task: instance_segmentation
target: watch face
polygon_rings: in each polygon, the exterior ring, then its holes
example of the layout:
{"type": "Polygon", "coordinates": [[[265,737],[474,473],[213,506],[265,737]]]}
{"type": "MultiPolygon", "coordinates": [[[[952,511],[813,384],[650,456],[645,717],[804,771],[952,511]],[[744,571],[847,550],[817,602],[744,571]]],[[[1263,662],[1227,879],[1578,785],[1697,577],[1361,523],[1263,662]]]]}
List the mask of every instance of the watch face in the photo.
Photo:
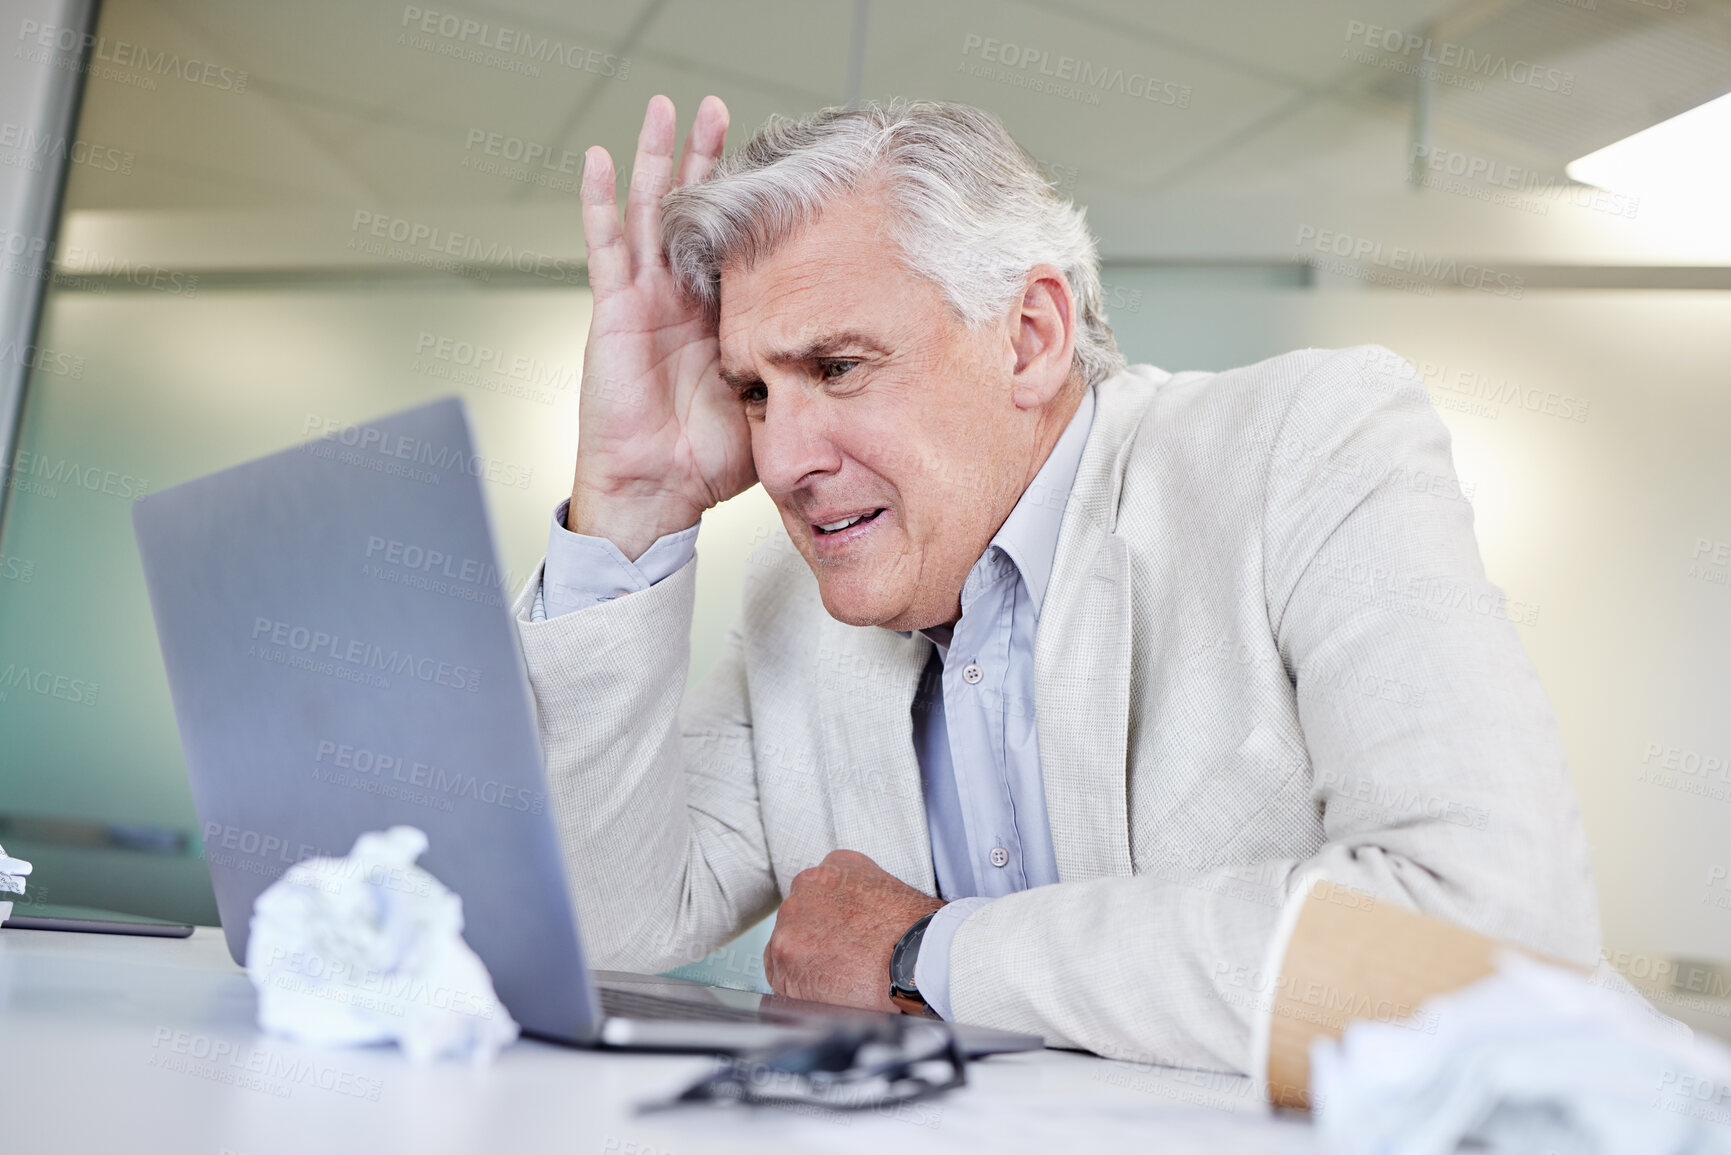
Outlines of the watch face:
{"type": "Polygon", "coordinates": [[[931,915],[920,920],[903,935],[893,950],[890,969],[892,987],[909,993],[917,993],[915,974],[919,946],[931,915]]]}
{"type": "Polygon", "coordinates": [[[906,939],[899,941],[892,956],[891,977],[892,985],[900,990],[909,991],[917,990],[914,975],[912,952],[906,949],[906,939]]]}

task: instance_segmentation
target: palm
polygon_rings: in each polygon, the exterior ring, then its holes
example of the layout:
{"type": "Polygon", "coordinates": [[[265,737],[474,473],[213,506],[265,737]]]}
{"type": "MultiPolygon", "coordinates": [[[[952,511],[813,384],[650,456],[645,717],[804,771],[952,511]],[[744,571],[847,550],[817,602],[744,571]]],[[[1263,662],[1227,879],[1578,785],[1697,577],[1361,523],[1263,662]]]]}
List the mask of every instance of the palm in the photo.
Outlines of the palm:
{"type": "Polygon", "coordinates": [[[606,293],[597,291],[584,365],[585,393],[579,410],[582,448],[593,448],[609,457],[616,471],[646,480],[659,478],[667,490],[690,499],[700,510],[743,491],[755,481],[747,429],[740,405],[719,377],[719,347],[713,324],[698,305],[681,297],[668,270],[640,269],[629,286],[606,293]]]}
{"type": "Polygon", "coordinates": [[[677,178],[673,171],[673,107],[659,96],[650,102],[639,146],[622,230],[615,202],[612,163],[603,150],[592,150],[583,189],[583,208],[594,309],[585,356],[573,514],[582,502],[587,516],[607,501],[633,509],[637,519],[661,531],[691,523],[701,511],[744,490],[755,481],[747,427],[741,407],[719,375],[719,351],[714,322],[700,305],[681,294],[659,248],[659,201],[669,187],[702,179],[719,155],[726,126],[726,109],[712,97],[700,108],[677,178]]]}

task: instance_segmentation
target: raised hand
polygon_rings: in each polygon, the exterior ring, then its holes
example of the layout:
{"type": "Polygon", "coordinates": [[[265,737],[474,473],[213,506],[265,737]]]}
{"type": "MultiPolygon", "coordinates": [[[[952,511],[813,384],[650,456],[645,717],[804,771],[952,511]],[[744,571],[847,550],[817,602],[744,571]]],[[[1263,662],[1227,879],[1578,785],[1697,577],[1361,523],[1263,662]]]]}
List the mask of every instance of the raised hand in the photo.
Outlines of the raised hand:
{"type": "Polygon", "coordinates": [[[722,151],[728,120],[725,104],[713,95],[703,99],[675,171],[676,108],[661,94],[649,101],[638,144],[622,227],[616,201],[614,168],[607,150],[597,146],[587,151],[581,192],[582,214],[594,308],[584,358],[577,459],[567,527],[575,532],[608,538],[634,561],[661,535],[692,526],[704,510],[741,492],[756,482],[748,427],[740,403],[719,376],[719,348],[714,321],[699,303],[680,294],[660,245],[660,201],[672,187],[699,181],[709,172],[722,151]]]}

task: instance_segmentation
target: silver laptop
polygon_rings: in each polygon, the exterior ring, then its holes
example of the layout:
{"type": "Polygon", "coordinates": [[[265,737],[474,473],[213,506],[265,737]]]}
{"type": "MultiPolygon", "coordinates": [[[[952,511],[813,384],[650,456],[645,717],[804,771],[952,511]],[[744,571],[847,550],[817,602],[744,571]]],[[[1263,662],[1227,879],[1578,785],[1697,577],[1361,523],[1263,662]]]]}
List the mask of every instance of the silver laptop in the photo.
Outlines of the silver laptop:
{"type": "MultiPolygon", "coordinates": [[[[502,467],[476,452],[462,401],[453,398],[392,415],[144,498],[133,506],[134,524],[219,910],[232,958],[243,961],[254,899],[292,864],[307,857],[344,855],[360,833],[406,823],[426,831],[431,845],[419,863],[462,897],[466,939],[488,967],[500,998],[527,1034],[573,1044],[733,1053],[802,1040],[872,1013],[662,978],[589,971],[562,864],[527,678],[479,480],[502,467]]],[[[1037,1048],[1036,1037],[960,1027],[962,1048],[974,1055],[1037,1048]]]]}

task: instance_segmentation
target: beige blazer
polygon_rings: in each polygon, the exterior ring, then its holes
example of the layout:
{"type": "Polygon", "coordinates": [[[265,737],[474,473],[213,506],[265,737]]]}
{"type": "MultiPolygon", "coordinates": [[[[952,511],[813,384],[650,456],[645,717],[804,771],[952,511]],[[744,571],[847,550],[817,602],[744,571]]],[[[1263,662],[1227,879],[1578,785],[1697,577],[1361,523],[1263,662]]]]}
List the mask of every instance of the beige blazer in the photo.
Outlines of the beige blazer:
{"type": "MultiPolygon", "coordinates": [[[[1097,410],[1067,507],[1036,641],[1036,705],[1044,785],[1061,883],[1001,898],[966,921],[952,945],[952,1007],[959,1020],[1044,1034],[1050,1043],[1156,1062],[1248,1072],[1254,1022],[1272,1000],[1268,953],[1282,905],[1300,875],[1314,874],[1589,967],[1599,956],[1599,924],[1585,841],[1553,716],[1512,624],[1531,612],[1486,581],[1444,429],[1412,369],[1384,349],[1306,350],[1219,374],[1134,367],[1098,386],[1097,410]]],[[[655,972],[702,956],[772,911],[793,876],[838,848],[856,849],[928,895],[936,892],[909,709],[931,642],[829,618],[806,565],[779,531],[751,556],[740,615],[711,674],[685,694],[696,561],[648,590],[538,624],[529,619],[538,573],[515,605],[574,899],[595,966],[655,972]]]]}

